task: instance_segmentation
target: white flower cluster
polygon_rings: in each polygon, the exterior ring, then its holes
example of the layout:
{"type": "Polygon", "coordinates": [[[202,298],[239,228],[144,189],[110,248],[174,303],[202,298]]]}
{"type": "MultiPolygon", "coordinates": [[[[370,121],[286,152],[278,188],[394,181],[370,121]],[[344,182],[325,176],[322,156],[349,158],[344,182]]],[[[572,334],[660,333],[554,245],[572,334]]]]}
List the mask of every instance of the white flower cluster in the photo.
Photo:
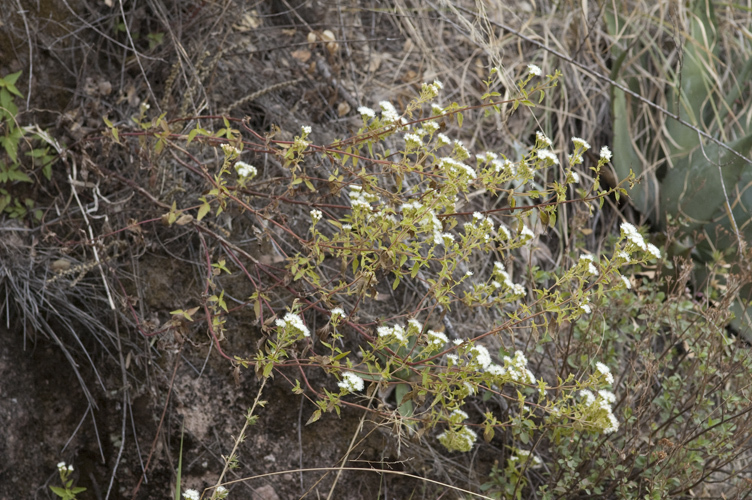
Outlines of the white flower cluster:
{"type": "Polygon", "coordinates": [[[470,157],[470,153],[461,141],[455,139],[454,144],[453,152],[454,156],[460,160],[466,159],[470,157]]]}
{"type": "Polygon", "coordinates": [[[436,78],[432,84],[424,83],[423,82],[421,92],[423,98],[432,99],[438,96],[440,92],[443,88],[443,83],[436,78]]]}
{"type": "Polygon", "coordinates": [[[591,312],[591,308],[589,304],[589,300],[590,299],[586,298],[580,303],[579,308],[582,312],[586,314],[590,314],[591,312]]]}
{"type": "Polygon", "coordinates": [[[415,201],[400,205],[400,211],[404,217],[421,217],[415,220],[415,223],[431,234],[431,240],[436,245],[451,244],[455,237],[450,233],[446,233],[442,232],[443,227],[441,222],[438,218],[433,210],[425,210],[421,203],[415,201]]]}
{"type": "Polygon", "coordinates": [[[548,165],[559,165],[559,159],[554,153],[547,149],[537,151],[537,157],[548,165]]]}
{"type": "Polygon", "coordinates": [[[519,449],[515,449],[515,455],[510,456],[509,461],[513,462],[519,460],[523,463],[530,461],[529,467],[533,469],[541,467],[543,465],[541,459],[535,455],[531,455],[530,451],[519,449]]]}
{"type": "Polygon", "coordinates": [[[216,495],[212,498],[218,499],[218,500],[226,498],[228,494],[228,490],[223,486],[219,486],[215,489],[216,495]]]}
{"type": "Polygon", "coordinates": [[[584,254],[579,257],[579,265],[586,267],[588,274],[595,276],[597,276],[599,273],[594,263],[594,256],[590,254],[584,254]]]}
{"type": "Polygon", "coordinates": [[[436,146],[437,148],[451,144],[451,139],[443,133],[438,133],[437,136],[436,146]]]}
{"type": "Polygon", "coordinates": [[[584,139],[577,137],[572,137],[572,141],[575,146],[576,150],[577,149],[583,148],[583,151],[587,150],[591,148],[590,144],[585,141],[584,139]]]}
{"type": "Polygon", "coordinates": [[[405,344],[407,341],[406,333],[404,327],[400,325],[394,325],[393,327],[381,326],[377,328],[377,333],[379,337],[383,338],[392,339],[396,340],[399,344],[405,344]]]}
{"type": "Polygon", "coordinates": [[[466,192],[468,183],[476,179],[477,175],[474,169],[471,167],[450,157],[442,157],[439,161],[439,165],[449,178],[451,182],[458,183],[461,190],[466,192]]]}
{"type": "Polygon", "coordinates": [[[482,369],[487,369],[492,363],[492,359],[488,349],[483,346],[476,343],[469,349],[468,353],[472,355],[471,366],[476,366],[482,369]]]}
{"type": "Polygon", "coordinates": [[[373,119],[377,116],[376,115],[375,111],[371,108],[364,106],[360,106],[357,110],[360,115],[364,118],[373,119]]]}
{"type": "Polygon", "coordinates": [[[543,73],[542,72],[541,68],[536,65],[530,63],[527,67],[528,73],[529,75],[534,76],[539,76],[543,73]]]}
{"type": "Polygon", "coordinates": [[[303,134],[307,136],[308,135],[312,132],[312,130],[311,126],[302,126],[301,129],[303,134]]]}
{"type": "Polygon", "coordinates": [[[492,152],[486,152],[476,156],[478,163],[485,162],[483,163],[488,163],[492,162],[498,158],[498,155],[492,152]]]}
{"type": "Polygon", "coordinates": [[[614,379],[609,367],[601,362],[597,362],[596,367],[597,371],[604,375],[606,382],[610,385],[614,383],[614,379]]]}
{"type": "Polygon", "coordinates": [[[344,311],[341,307],[334,307],[330,312],[330,316],[333,321],[336,320],[341,319],[346,317],[346,315],[344,311]]]}
{"type": "Polygon", "coordinates": [[[417,131],[417,133],[422,134],[427,134],[431,135],[437,131],[438,131],[440,127],[439,124],[431,120],[432,121],[427,121],[423,123],[421,127],[417,131]]]}
{"type": "Polygon", "coordinates": [[[516,175],[517,173],[517,169],[513,162],[505,158],[502,160],[494,160],[491,162],[494,167],[495,173],[503,173],[507,174],[516,175]]]}
{"type": "Polygon", "coordinates": [[[353,208],[358,207],[367,209],[370,211],[371,207],[371,203],[379,201],[379,197],[374,194],[364,192],[362,186],[356,185],[351,185],[349,193],[351,204],[353,208]]]}
{"type": "Polygon", "coordinates": [[[625,286],[628,290],[632,288],[631,281],[626,276],[622,275],[620,275],[620,279],[621,279],[625,286]]]}
{"type": "Polygon", "coordinates": [[[311,209],[310,214],[312,221],[313,225],[316,225],[322,218],[322,213],[320,210],[316,209],[311,209]]]}
{"type": "Polygon", "coordinates": [[[388,101],[381,101],[379,105],[382,111],[382,120],[386,123],[395,123],[402,124],[406,122],[402,119],[394,106],[388,101]]]}
{"type": "Polygon", "coordinates": [[[198,491],[193,489],[188,489],[183,493],[183,497],[187,500],[199,500],[200,496],[198,491]]]}
{"type": "Polygon", "coordinates": [[[345,390],[349,393],[357,392],[363,390],[364,386],[364,379],[352,372],[342,372],[342,380],[338,383],[338,387],[345,390]]]}
{"type": "Polygon", "coordinates": [[[466,426],[459,425],[469,417],[464,411],[456,409],[450,414],[448,419],[453,428],[442,433],[438,437],[439,441],[448,449],[454,451],[461,451],[466,452],[471,450],[477,438],[477,434],[466,426]]]}
{"type": "Polygon", "coordinates": [[[57,469],[61,472],[65,472],[69,473],[73,472],[74,468],[73,465],[68,465],[63,461],[64,462],[59,462],[57,465],[57,469]]]}
{"type": "Polygon", "coordinates": [[[240,155],[241,151],[237,148],[229,144],[222,144],[221,147],[225,155],[233,159],[240,155]]]}
{"type": "Polygon", "coordinates": [[[661,252],[654,244],[646,244],[642,236],[633,225],[626,222],[623,222],[620,226],[622,237],[626,238],[627,241],[626,252],[629,253],[639,250],[649,253],[654,259],[661,259],[661,252]]]}
{"type": "Polygon", "coordinates": [[[603,146],[600,151],[600,158],[605,160],[606,162],[610,161],[612,157],[612,153],[608,147],[607,146],[603,146]]]}
{"type": "Polygon", "coordinates": [[[589,412],[593,412],[600,419],[605,412],[605,423],[598,422],[601,431],[606,434],[611,434],[619,429],[619,422],[613,413],[612,404],[616,402],[616,397],[612,392],[604,390],[598,391],[597,396],[588,390],[583,390],[579,393],[584,399],[584,403],[589,412]]]}
{"type": "Polygon", "coordinates": [[[442,107],[435,103],[431,105],[431,111],[434,116],[443,114],[444,111],[442,107]]]}
{"type": "Polygon", "coordinates": [[[447,337],[444,333],[432,330],[428,330],[427,335],[427,339],[428,345],[431,351],[439,350],[445,346],[449,341],[447,337]]]}
{"type": "Polygon", "coordinates": [[[467,222],[463,225],[466,235],[475,235],[487,242],[491,240],[491,236],[494,230],[494,224],[492,219],[483,215],[479,212],[474,212],[472,222],[467,222]]]}
{"type": "Polygon", "coordinates": [[[523,225],[522,229],[520,232],[520,240],[524,242],[528,242],[532,240],[535,236],[533,232],[525,225],[523,225]]]}
{"type": "Polygon", "coordinates": [[[288,333],[300,335],[302,334],[305,337],[310,337],[310,332],[304,323],[301,317],[292,313],[286,313],[283,319],[277,319],[275,323],[277,327],[281,328],[288,333]]]}
{"type": "Polygon", "coordinates": [[[422,141],[420,136],[414,133],[408,133],[403,136],[405,141],[407,149],[409,150],[418,148],[422,145],[422,141]]]}
{"type": "Polygon", "coordinates": [[[521,383],[536,384],[536,379],[533,373],[527,368],[528,362],[522,351],[516,350],[513,358],[506,356],[503,358],[504,366],[492,365],[486,371],[493,374],[500,372],[501,375],[508,375],[513,382],[521,383]]]}
{"type": "Polygon", "coordinates": [[[255,177],[258,173],[257,169],[253,166],[243,161],[239,161],[235,163],[234,167],[239,177],[246,178],[250,179],[255,177]]]}
{"type": "Polygon", "coordinates": [[[536,141],[540,147],[546,148],[551,146],[552,142],[546,135],[539,131],[537,131],[536,134],[536,141]]]}

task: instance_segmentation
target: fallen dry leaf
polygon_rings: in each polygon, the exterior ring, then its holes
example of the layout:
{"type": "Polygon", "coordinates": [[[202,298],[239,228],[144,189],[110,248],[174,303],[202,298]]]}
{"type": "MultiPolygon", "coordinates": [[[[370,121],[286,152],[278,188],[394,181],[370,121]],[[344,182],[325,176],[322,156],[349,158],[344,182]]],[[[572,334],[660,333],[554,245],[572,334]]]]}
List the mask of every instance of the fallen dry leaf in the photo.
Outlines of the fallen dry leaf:
{"type": "Polygon", "coordinates": [[[311,51],[310,51],[306,49],[299,49],[301,50],[296,50],[291,53],[292,57],[299,61],[304,63],[308,61],[311,57],[311,51]]]}

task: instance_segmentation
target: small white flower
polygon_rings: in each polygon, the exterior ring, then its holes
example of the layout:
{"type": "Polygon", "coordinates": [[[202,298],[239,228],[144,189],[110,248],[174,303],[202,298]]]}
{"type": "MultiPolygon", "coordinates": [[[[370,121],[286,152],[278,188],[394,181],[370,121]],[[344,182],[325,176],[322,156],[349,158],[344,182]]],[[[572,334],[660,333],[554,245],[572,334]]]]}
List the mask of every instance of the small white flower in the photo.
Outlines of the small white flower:
{"type": "Polygon", "coordinates": [[[291,329],[293,333],[297,333],[301,334],[305,337],[310,337],[310,331],[305,325],[301,317],[295,314],[291,313],[286,313],[283,319],[277,319],[275,322],[276,325],[284,329],[291,329]]]}
{"type": "Polygon", "coordinates": [[[422,332],[423,328],[423,326],[417,319],[411,318],[413,319],[408,320],[408,334],[411,335],[418,335],[422,332]]]}
{"type": "Polygon", "coordinates": [[[463,159],[469,157],[469,152],[461,141],[457,140],[454,141],[455,145],[454,148],[457,152],[459,157],[463,157],[459,159],[463,159]]]}
{"type": "Polygon", "coordinates": [[[651,254],[655,259],[660,259],[661,257],[661,253],[660,251],[655,245],[651,244],[647,244],[647,252],[651,254]]]}
{"type": "Polygon", "coordinates": [[[302,126],[302,132],[306,135],[310,134],[312,130],[313,129],[309,126],[302,126]]]}
{"type": "Polygon", "coordinates": [[[585,140],[578,137],[573,137],[572,140],[576,148],[582,148],[586,150],[590,149],[591,147],[585,140]]]}
{"type": "Polygon", "coordinates": [[[405,331],[403,327],[399,325],[396,325],[392,327],[385,326],[381,326],[377,328],[377,334],[381,337],[394,337],[399,343],[403,343],[406,339],[405,338],[405,331]]]}
{"type": "Polygon", "coordinates": [[[187,500],[199,500],[200,496],[198,491],[193,489],[188,489],[183,493],[183,497],[187,500]]]}
{"type": "Polygon", "coordinates": [[[423,123],[423,130],[428,133],[431,134],[435,133],[440,128],[438,124],[434,121],[428,121],[423,123]]]}
{"type": "Polygon", "coordinates": [[[314,224],[315,224],[322,219],[322,213],[320,210],[316,209],[312,209],[310,212],[311,219],[312,219],[314,224]]]}
{"type": "Polygon", "coordinates": [[[67,467],[66,462],[62,461],[64,462],[60,462],[57,464],[57,468],[60,470],[66,470],[67,467]]]}
{"type": "Polygon", "coordinates": [[[570,176],[572,180],[572,183],[579,183],[580,179],[578,173],[572,170],[571,172],[570,170],[570,176]]]}
{"type": "Polygon", "coordinates": [[[478,158],[479,159],[485,162],[492,162],[492,161],[497,159],[498,155],[492,152],[486,152],[482,154],[477,156],[478,158]]]}
{"type": "Polygon", "coordinates": [[[605,375],[607,383],[609,384],[613,384],[614,380],[613,376],[608,366],[600,362],[596,362],[596,367],[597,371],[604,375],[605,375]]]}
{"type": "Polygon", "coordinates": [[[342,226],[342,230],[346,232],[348,232],[352,230],[352,225],[348,224],[343,224],[342,226]]]}
{"type": "Polygon", "coordinates": [[[363,116],[371,119],[375,118],[376,115],[374,110],[370,108],[365,106],[362,106],[358,108],[358,112],[363,116]]]}
{"type": "Polygon", "coordinates": [[[350,393],[357,392],[363,390],[364,386],[364,381],[361,377],[356,374],[352,372],[343,372],[343,376],[342,380],[338,384],[338,386],[343,389],[350,393]]]}
{"type": "Polygon", "coordinates": [[[431,106],[432,115],[439,115],[443,114],[443,108],[437,104],[433,103],[431,106]]]}
{"type": "Polygon", "coordinates": [[[609,425],[608,427],[604,429],[604,433],[609,434],[613,433],[619,429],[619,423],[615,416],[611,413],[610,412],[608,416],[609,420],[609,425]]]}
{"type": "Polygon", "coordinates": [[[485,369],[486,372],[498,377],[506,375],[506,369],[503,367],[497,364],[492,364],[485,369]]]}
{"type": "Polygon", "coordinates": [[[552,144],[551,140],[544,134],[542,132],[538,131],[536,133],[536,138],[537,142],[539,142],[541,146],[546,147],[550,147],[552,144]]]}
{"type": "Polygon", "coordinates": [[[480,367],[484,369],[491,365],[492,361],[489,351],[485,347],[481,345],[474,345],[469,352],[473,355],[473,359],[480,367]]]}
{"type": "Polygon", "coordinates": [[[223,486],[218,486],[216,489],[216,493],[218,497],[222,498],[226,497],[228,490],[223,486]]]}
{"type": "Polygon", "coordinates": [[[546,149],[544,150],[539,150],[537,153],[537,157],[541,160],[548,162],[552,164],[558,165],[559,163],[558,157],[552,152],[546,149]]]}
{"type": "Polygon", "coordinates": [[[631,289],[632,285],[631,286],[631,281],[626,276],[622,275],[620,275],[620,277],[626,288],[627,289],[631,289]]]}
{"type": "Polygon", "coordinates": [[[523,225],[522,232],[521,230],[520,235],[521,239],[525,239],[525,240],[534,238],[534,233],[525,225],[523,225]]]}
{"type": "Polygon", "coordinates": [[[242,161],[237,161],[234,166],[239,177],[244,178],[251,178],[255,177],[258,173],[257,169],[253,166],[247,163],[242,161]]]}
{"type": "Polygon", "coordinates": [[[339,318],[343,318],[345,317],[345,313],[343,309],[339,307],[335,307],[337,308],[332,309],[330,313],[332,319],[339,318]]]}
{"type": "Polygon", "coordinates": [[[628,236],[631,234],[639,234],[636,228],[631,224],[627,222],[622,222],[620,226],[621,231],[624,236],[628,236]]]}
{"type": "Polygon", "coordinates": [[[421,145],[423,143],[422,142],[419,136],[413,133],[409,133],[404,135],[404,139],[407,146],[417,147],[421,145]]]}
{"type": "Polygon", "coordinates": [[[381,101],[379,104],[382,110],[382,117],[385,122],[393,123],[399,120],[399,115],[396,110],[394,106],[388,101],[381,101]]]}
{"type": "Polygon", "coordinates": [[[589,304],[587,303],[582,303],[579,308],[586,314],[590,314],[591,312],[591,308],[589,304]]]}
{"type": "Polygon", "coordinates": [[[612,404],[616,402],[616,397],[614,393],[610,391],[604,390],[599,390],[598,393],[600,397],[608,403],[612,404]]]}
{"type": "Polygon", "coordinates": [[[585,398],[585,403],[587,406],[591,406],[595,401],[595,397],[591,391],[587,390],[582,390],[578,393],[581,397],[585,398]]]}
{"type": "Polygon", "coordinates": [[[612,157],[612,153],[608,147],[607,146],[603,146],[600,151],[600,156],[601,158],[606,160],[606,162],[610,161],[612,157]]]}
{"type": "Polygon", "coordinates": [[[448,343],[448,339],[444,333],[432,330],[428,330],[427,335],[427,339],[429,344],[433,347],[439,348],[442,347],[448,343]]]}
{"type": "Polygon", "coordinates": [[[451,367],[459,364],[459,357],[456,355],[452,354],[448,354],[446,355],[447,361],[447,366],[451,367]]]}
{"type": "Polygon", "coordinates": [[[440,80],[436,79],[432,82],[434,83],[432,84],[440,90],[442,90],[444,87],[443,83],[440,80]]]}
{"type": "Polygon", "coordinates": [[[440,133],[438,134],[437,135],[437,142],[436,147],[440,147],[451,144],[451,140],[445,134],[441,133],[440,133]]]}
{"type": "Polygon", "coordinates": [[[528,73],[530,75],[535,76],[539,76],[543,73],[542,72],[541,68],[536,65],[530,63],[527,67],[528,73]]]}

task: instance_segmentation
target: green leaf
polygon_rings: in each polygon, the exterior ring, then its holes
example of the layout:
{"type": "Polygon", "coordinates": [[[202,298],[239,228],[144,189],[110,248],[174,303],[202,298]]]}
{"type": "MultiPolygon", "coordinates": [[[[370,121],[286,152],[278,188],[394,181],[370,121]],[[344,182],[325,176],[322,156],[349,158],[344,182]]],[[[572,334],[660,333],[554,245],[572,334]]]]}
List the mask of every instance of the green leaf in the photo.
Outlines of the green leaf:
{"type": "Polygon", "coordinates": [[[197,220],[200,221],[210,212],[211,206],[207,203],[205,202],[199,209],[197,216],[197,220]]]}
{"type": "Polygon", "coordinates": [[[66,498],[67,494],[66,490],[62,488],[53,486],[50,486],[51,491],[57,495],[61,498],[66,498]]]}

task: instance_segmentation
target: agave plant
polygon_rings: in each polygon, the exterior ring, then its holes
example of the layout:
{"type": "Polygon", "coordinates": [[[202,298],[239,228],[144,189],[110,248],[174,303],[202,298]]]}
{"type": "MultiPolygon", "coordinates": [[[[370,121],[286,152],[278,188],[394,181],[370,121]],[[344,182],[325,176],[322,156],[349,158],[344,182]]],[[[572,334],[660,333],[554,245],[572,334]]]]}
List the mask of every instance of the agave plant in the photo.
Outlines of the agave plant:
{"type": "MultiPolygon", "coordinates": [[[[681,229],[679,242],[671,250],[673,254],[691,255],[696,262],[694,282],[701,285],[713,279],[724,289],[728,284],[723,276],[711,275],[712,263],[733,262],[730,272],[744,272],[744,241],[752,241],[752,225],[749,214],[752,209],[752,164],[749,160],[752,143],[752,101],[748,99],[752,63],[750,42],[736,30],[738,9],[730,4],[723,8],[723,17],[718,16],[711,0],[695,0],[689,4],[656,5],[653,9],[630,9],[627,3],[616,3],[618,10],[606,13],[609,33],[614,38],[612,79],[623,82],[633,91],[655,102],[695,127],[689,127],[664,113],[658,114],[617,88],[613,88],[612,101],[614,167],[619,178],[625,178],[631,169],[642,181],[629,191],[633,205],[661,231],[677,224],[681,229]],[[728,146],[724,148],[702,136],[700,130],[728,146]],[[641,20],[631,16],[644,15],[641,20]]],[[[752,341],[751,320],[752,310],[737,300],[731,307],[736,317],[732,325],[752,341]]],[[[740,290],[747,303],[752,296],[752,289],[740,290]]]]}

